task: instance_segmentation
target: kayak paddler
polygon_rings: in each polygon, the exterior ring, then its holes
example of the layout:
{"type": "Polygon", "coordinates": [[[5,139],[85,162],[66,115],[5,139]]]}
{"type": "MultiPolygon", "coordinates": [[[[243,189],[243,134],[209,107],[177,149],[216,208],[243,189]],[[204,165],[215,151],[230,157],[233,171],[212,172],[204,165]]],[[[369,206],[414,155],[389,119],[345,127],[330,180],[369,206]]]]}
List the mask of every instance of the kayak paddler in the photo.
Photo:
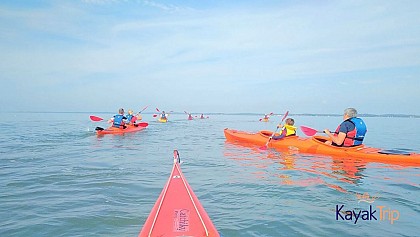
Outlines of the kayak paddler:
{"type": "Polygon", "coordinates": [[[135,125],[135,123],[137,119],[138,118],[134,115],[133,114],[133,110],[129,109],[128,112],[129,113],[125,116],[127,120],[127,123],[131,125],[135,125]]]}
{"type": "Polygon", "coordinates": [[[285,121],[285,125],[280,124],[276,127],[279,128],[281,128],[280,135],[278,136],[273,136],[272,139],[277,140],[281,139],[287,136],[294,136],[296,135],[296,131],[297,129],[294,125],[294,119],[292,118],[287,118],[285,121]]]}
{"type": "Polygon", "coordinates": [[[120,108],[117,115],[113,115],[115,116],[108,121],[110,124],[111,122],[113,127],[121,128],[125,129],[126,127],[126,125],[125,124],[127,119],[124,115],[124,109],[122,108],[120,108]]]}
{"type": "Polygon", "coordinates": [[[366,125],[362,119],[357,117],[357,110],[353,108],[348,108],[344,110],[343,119],[344,121],[339,125],[334,133],[332,133],[327,129],[324,130],[324,133],[328,135],[331,141],[326,141],[325,143],[335,146],[339,146],[348,147],[362,145],[367,129],[366,125]]]}
{"type": "Polygon", "coordinates": [[[161,116],[160,114],[160,118],[163,120],[166,120],[167,119],[167,115],[164,110],[163,112],[162,110],[161,116]]]}

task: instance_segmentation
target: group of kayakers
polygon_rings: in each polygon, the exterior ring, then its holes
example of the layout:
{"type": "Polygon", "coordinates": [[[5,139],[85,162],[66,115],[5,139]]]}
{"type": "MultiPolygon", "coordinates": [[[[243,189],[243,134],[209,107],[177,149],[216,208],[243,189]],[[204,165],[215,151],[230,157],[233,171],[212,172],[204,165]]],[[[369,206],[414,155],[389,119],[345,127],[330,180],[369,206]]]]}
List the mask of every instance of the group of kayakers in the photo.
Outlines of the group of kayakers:
{"type": "MultiPolygon", "coordinates": [[[[343,146],[345,147],[361,145],[367,131],[366,125],[362,119],[357,117],[357,110],[353,108],[348,108],[344,110],[343,121],[333,133],[328,129],[322,130],[331,140],[326,141],[327,144],[335,146],[343,146]]],[[[127,125],[135,125],[137,120],[141,120],[142,119],[140,114],[134,115],[131,109],[125,115],[124,109],[120,108],[117,114],[107,122],[112,123],[112,127],[122,128],[126,128],[127,125]]],[[[296,135],[297,127],[293,126],[295,122],[293,118],[287,118],[284,125],[280,124],[276,127],[281,129],[279,135],[275,135],[270,138],[277,140],[283,139],[284,137],[296,135]]],[[[159,119],[163,120],[167,120],[168,115],[163,110],[159,119]]],[[[188,112],[188,119],[192,119],[192,115],[188,112]]],[[[205,118],[203,114],[201,114],[200,118],[205,118]]]]}
{"type": "MultiPolygon", "coordinates": [[[[344,110],[343,121],[332,134],[329,129],[324,129],[323,131],[331,140],[324,142],[330,145],[347,147],[361,145],[365,136],[367,129],[366,125],[362,119],[357,116],[357,110],[353,108],[348,108],[344,110]]],[[[281,139],[288,136],[296,136],[297,127],[294,126],[294,118],[287,118],[284,125],[280,124],[276,127],[281,129],[279,135],[272,136],[272,139],[277,140],[281,139]]]]}
{"type": "MultiPolygon", "coordinates": [[[[109,121],[108,119],[108,123],[112,123],[112,127],[121,128],[125,129],[128,125],[136,125],[136,121],[140,121],[142,118],[140,114],[140,112],[135,115],[133,114],[133,110],[129,109],[127,114],[125,114],[125,112],[123,108],[118,109],[118,114],[114,115],[109,121]]],[[[158,116],[159,116],[159,121],[167,121],[168,117],[169,113],[168,115],[165,111],[162,111],[158,116]]],[[[192,113],[188,113],[188,120],[192,120],[193,118],[191,114],[192,113]]],[[[205,119],[204,114],[200,114],[200,119],[205,119]]],[[[157,116],[155,114],[154,117],[157,116]]]]}
{"type": "MultiPolygon", "coordinates": [[[[186,119],[190,120],[193,120],[193,117],[191,113],[188,113],[188,118],[186,119]]],[[[202,115],[201,113],[200,118],[201,119],[205,119],[206,118],[203,113],[202,115]]]]}

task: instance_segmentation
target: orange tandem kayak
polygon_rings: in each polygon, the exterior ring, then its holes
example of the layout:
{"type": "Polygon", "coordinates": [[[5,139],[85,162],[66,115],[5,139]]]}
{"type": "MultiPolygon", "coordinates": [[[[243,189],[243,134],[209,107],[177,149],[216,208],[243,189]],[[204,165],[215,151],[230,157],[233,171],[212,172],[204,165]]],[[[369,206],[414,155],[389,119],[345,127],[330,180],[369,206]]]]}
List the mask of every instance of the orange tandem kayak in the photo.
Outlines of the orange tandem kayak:
{"type": "Polygon", "coordinates": [[[121,128],[111,127],[104,129],[100,127],[96,127],[96,131],[97,135],[114,134],[121,134],[139,131],[145,129],[148,125],[148,123],[144,122],[136,124],[136,126],[132,125],[128,125],[125,129],[121,128]]]}
{"type": "MultiPolygon", "coordinates": [[[[267,146],[281,150],[287,150],[292,149],[297,150],[302,153],[316,154],[348,157],[353,158],[358,158],[367,161],[372,161],[384,163],[389,163],[407,165],[420,166],[420,153],[395,153],[384,150],[363,145],[352,147],[337,147],[323,143],[329,139],[321,136],[308,137],[290,136],[279,140],[271,140],[267,146]]],[[[252,133],[225,128],[224,132],[225,136],[228,141],[247,143],[258,145],[265,145],[273,132],[269,131],[263,130],[256,133],[252,133]]]]}
{"type": "Polygon", "coordinates": [[[176,150],[174,152],[174,164],[168,180],[150,213],[138,237],[158,237],[162,236],[175,237],[175,236],[216,237],[220,236],[217,230],[210,219],[208,215],[182,173],[179,163],[179,156],[176,150]]]}

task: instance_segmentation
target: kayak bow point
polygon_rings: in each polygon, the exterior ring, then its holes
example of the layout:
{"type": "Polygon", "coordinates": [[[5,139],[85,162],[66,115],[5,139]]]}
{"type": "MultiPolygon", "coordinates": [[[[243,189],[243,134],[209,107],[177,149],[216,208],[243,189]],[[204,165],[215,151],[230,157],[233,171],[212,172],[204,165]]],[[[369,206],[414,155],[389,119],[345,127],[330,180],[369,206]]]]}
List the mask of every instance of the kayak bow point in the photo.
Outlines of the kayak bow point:
{"type": "Polygon", "coordinates": [[[174,236],[218,237],[220,236],[208,215],[182,173],[179,162],[179,156],[176,150],[174,152],[174,163],[172,171],[166,184],[151,211],[138,237],[164,236],[174,236]]]}

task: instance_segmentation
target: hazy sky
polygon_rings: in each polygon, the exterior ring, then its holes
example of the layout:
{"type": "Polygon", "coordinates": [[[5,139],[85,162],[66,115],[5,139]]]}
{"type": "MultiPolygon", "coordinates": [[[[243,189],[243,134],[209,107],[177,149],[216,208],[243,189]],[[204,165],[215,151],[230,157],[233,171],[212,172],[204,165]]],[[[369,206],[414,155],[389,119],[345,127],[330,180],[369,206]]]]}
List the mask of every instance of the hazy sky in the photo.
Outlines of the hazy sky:
{"type": "Polygon", "coordinates": [[[1,0],[0,5],[0,111],[115,111],[120,107],[139,110],[147,105],[165,110],[200,112],[232,112],[281,113],[288,110],[292,113],[341,113],[347,107],[355,107],[361,113],[393,113],[420,114],[420,1],[327,1],[264,1],[244,0],[232,1],[178,0],[173,1],[145,0],[60,0],[29,1],[1,0]]]}

